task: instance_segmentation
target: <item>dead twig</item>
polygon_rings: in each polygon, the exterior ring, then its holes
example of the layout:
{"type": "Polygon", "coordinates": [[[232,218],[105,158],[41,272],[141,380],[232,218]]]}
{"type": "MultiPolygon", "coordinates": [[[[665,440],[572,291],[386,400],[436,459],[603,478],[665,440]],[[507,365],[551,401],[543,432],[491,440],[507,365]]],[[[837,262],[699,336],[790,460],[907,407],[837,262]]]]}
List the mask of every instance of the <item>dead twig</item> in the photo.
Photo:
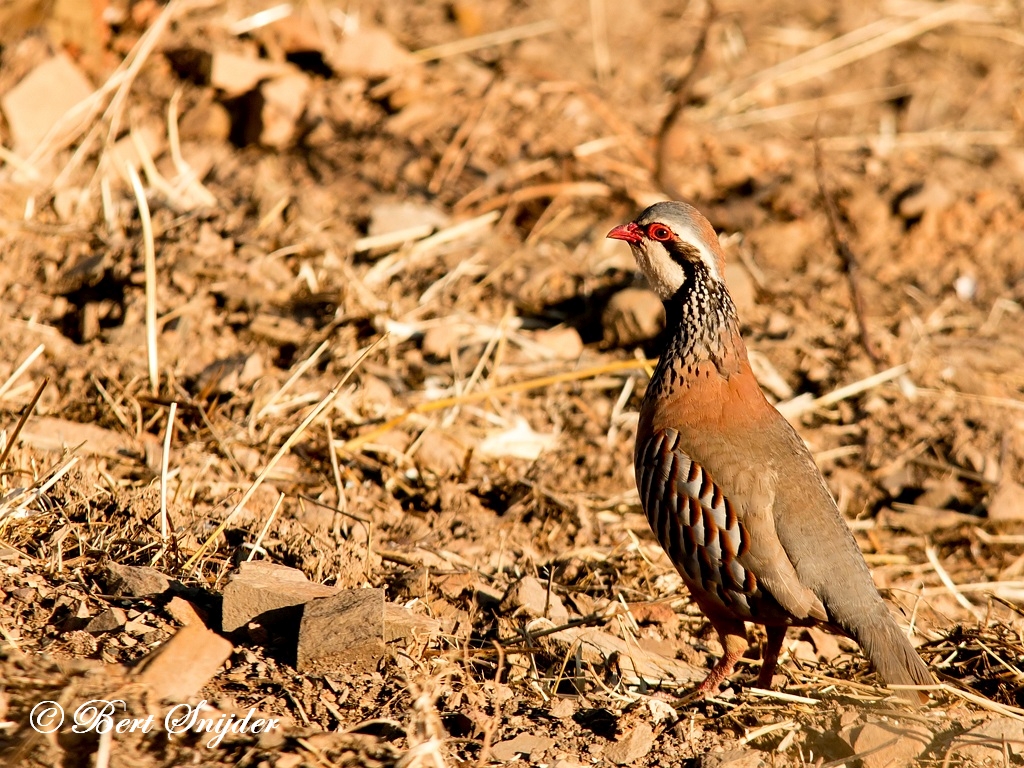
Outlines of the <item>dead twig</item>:
{"type": "Polygon", "coordinates": [[[420,62],[428,62],[455,55],[474,52],[483,48],[517,42],[524,39],[550,33],[558,29],[558,25],[554,20],[548,19],[523,25],[450,42],[414,51],[412,55],[420,62]]]}
{"type": "Polygon", "coordinates": [[[820,144],[816,137],[814,145],[814,163],[817,182],[829,224],[829,230],[835,252],[841,260],[848,284],[852,303],[858,326],[861,344],[877,370],[881,368],[883,362],[871,339],[867,326],[864,296],[860,288],[860,270],[859,261],[840,231],[839,216],[834,196],[828,187],[823,166],[820,144]]]}
{"type": "Polygon", "coordinates": [[[37,404],[45,388],[49,382],[49,377],[43,379],[31,401],[23,413],[11,434],[0,458],[0,469],[6,464],[7,459],[28,419],[34,411],[37,404]]]}
{"type": "Polygon", "coordinates": [[[541,377],[517,383],[421,403],[390,419],[375,429],[334,446],[340,450],[352,451],[400,425],[413,415],[427,413],[460,405],[479,402],[517,392],[596,377],[603,374],[640,368],[657,363],[653,360],[624,360],[590,368],[541,377]]]}
{"type": "Polygon", "coordinates": [[[190,571],[199,564],[200,559],[218,536],[222,534],[251,498],[273,468],[291,448],[305,431],[326,409],[333,401],[341,389],[365,358],[379,346],[386,336],[382,336],[364,350],[344,375],[310,412],[286,440],[256,478],[233,509],[221,522],[182,567],[183,572],[190,571]]]}
{"type": "Polygon", "coordinates": [[[680,193],[666,177],[667,138],[688,102],[693,79],[703,61],[706,50],[710,28],[717,16],[717,10],[713,0],[708,0],[707,12],[692,53],[690,66],[676,84],[671,93],[671,105],[662,122],[657,135],[654,174],[655,181],[670,198],[677,199],[681,197],[680,193]]]}

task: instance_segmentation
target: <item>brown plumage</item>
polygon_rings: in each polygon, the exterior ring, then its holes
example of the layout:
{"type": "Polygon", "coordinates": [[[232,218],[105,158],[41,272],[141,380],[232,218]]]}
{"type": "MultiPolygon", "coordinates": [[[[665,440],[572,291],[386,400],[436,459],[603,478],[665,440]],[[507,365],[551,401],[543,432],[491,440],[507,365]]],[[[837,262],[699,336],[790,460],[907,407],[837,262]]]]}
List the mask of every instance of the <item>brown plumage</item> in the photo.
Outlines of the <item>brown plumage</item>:
{"type": "MultiPolygon", "coordinates": [[[[819,625],[855,638],[886,684],[931,685],[934,679],[880,597],[862,555],[809,452],[793,428],[765,398],[751,370],[732,301],[724,282],[724,258],[713,228],[697,210],[682,202],[663,202],[647,208],[633,222],[615,228],[607,236],[628,242],[639,266],[665,303],[669,339],[642,402],[634,460],[641,502],[653,530],[700,607],[721,637],[724,654],[699,689],[711,693],[727,678],[747,647],[745,621],[764,624],[768,635],[757,685],[769,688],[787,627],[819,625]]],[[[909,691],[905,698],[921,700],[919,692],[909,691]]]]}

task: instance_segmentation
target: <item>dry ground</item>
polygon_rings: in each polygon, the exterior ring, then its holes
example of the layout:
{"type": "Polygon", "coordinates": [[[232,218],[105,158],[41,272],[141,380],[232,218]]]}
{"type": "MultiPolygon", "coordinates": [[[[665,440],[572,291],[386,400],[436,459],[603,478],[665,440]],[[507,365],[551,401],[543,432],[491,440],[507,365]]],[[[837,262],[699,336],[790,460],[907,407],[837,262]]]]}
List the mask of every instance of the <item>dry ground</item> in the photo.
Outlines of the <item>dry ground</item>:
{"type": "MultiPolygon", "coordinates": [[[[539,764],[838,765],[1021,763],[1024,643],[1024,315],[1024,9],[1016,2],[718,2],[656,2],[466,0],[310,2],[277,22],[255,1],[94,3],[94,15],[74,20],[73,3],[0,5],[0,98],[60,52],[96,93],[86,109],[44,138],[17,135],[18,120],[46,110],[5,100],[0,181],[3,455],[0,483],[0,758],[10,765],[451,765],[516,759],[539,764]],[[729,239],[730,279],[762,381],[811,446],[882,588],[945,686],[925,709],[910,713],[879,687],[855,647],[821,634],[792,632],[779,683],[790,699],[751,694],[754,654],[720,698],[671,706],[688,682],[671,674],[636,674],[626,654],[600,655],[500,598],[522,576],[536,577],[569,618],[655,662],[706,668],[721,650],[647,530],[632,481],[631,442],[658,323],[626,249],[603,234],[666,194],[693,200],[729,239]],[[33,734],[26,719],[37,701],[127,697],[134,712],[161,711],[133,688],[130,668],[180,628],[168,597],[113,598],[102,577],[109,564],[152,566],[169,576],[216,630],[220,594],[237,563],[253,553],[334,587],[384,587],[388,599],[439,621],[440,635],[394,645],[378,666],[355,673],[301,675],[260,626],[234,636],[231,658],[198,694],[226,712],[256,707],[288,724],[271,738],[232,738],[212,750],[196,738],[33,734]],[[318,403],[327,407],[296,435],[318,403]]],[[[35,93],[52,102],[74,82],[57,76],[35,93]]]]}

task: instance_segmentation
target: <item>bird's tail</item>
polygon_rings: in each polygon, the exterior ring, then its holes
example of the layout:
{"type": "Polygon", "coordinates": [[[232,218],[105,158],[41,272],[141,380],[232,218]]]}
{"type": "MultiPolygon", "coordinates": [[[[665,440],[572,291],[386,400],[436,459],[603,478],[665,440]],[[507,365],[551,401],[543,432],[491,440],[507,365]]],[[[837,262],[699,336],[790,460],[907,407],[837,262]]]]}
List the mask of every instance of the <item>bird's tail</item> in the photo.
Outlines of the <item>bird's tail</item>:
{"type": "MultiPolygon", "coordinates": [[[[863,626],[857,628],[854,634],[859,644],[874,666],[878,675],[886,684],[899,685],[934,685],[935,681],[929,669],[896,622],[883,605],[884,614],[863,626]]],[[[912,703],[923,704],[928,700],[928,696],[924,691],[903,690],[898,693],[912,703]]]]}

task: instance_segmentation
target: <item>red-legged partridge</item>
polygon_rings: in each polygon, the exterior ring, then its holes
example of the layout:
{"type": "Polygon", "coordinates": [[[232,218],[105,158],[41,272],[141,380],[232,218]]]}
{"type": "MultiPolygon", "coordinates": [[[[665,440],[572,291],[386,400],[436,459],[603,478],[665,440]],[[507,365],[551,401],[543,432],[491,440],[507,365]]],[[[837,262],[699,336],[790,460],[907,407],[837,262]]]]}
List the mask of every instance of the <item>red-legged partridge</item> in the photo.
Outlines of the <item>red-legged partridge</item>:
{"type": "MultiPolygon", "coordinates": [[[[680,202],[664,202],[648,207],[633,222],[614,228],[607,237],[627,241],[642,272],[665,303],[669,339],[642,402],[634,458],[637,485],[648,522],[696,601],[719,635],[725,652],[698,690],[713,693],[730,674],[748,646],[744,622],[764,624],[767,636],[757,685],[770,687],[787,627],[820,625],[855,638],[885,683],[901,685],[932,685],[933,677],[881,599],[861,553],[802,439],[764,396],[752,372],[733,303],[724,282],[724,258],[714,229],[695,208],[680,202]]],[[[903,691],[907,699],[921,700],[920,692],[903,691]]]]}

